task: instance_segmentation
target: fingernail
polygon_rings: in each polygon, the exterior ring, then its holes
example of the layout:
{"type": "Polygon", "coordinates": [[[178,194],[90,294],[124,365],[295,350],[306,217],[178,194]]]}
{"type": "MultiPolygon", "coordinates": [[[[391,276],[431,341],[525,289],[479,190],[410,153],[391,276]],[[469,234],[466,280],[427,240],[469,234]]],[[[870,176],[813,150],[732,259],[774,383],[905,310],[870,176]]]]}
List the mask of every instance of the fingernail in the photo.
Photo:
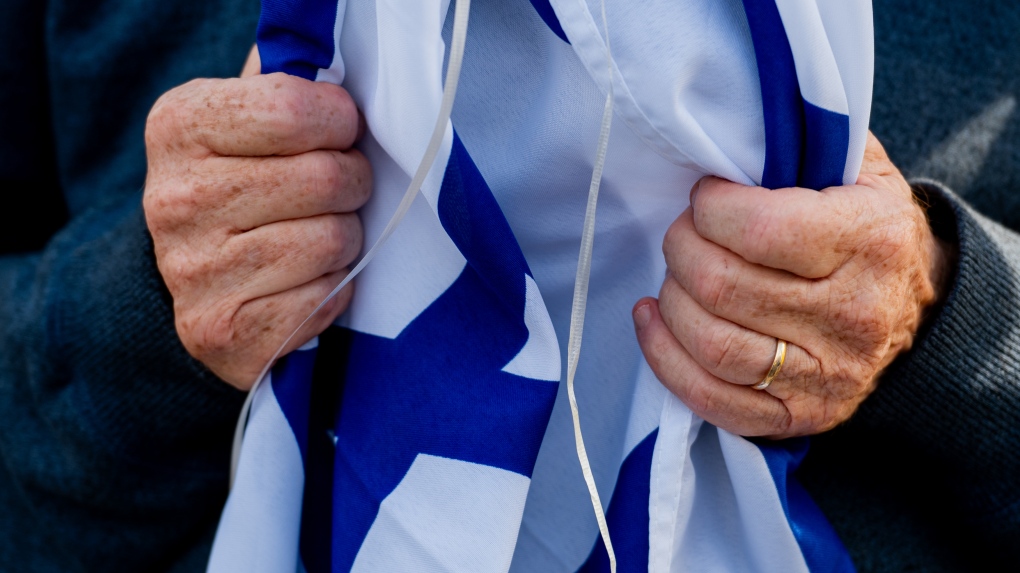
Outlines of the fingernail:
{"type": "Polygon", "coordinates": [[[634,311],[633,318],[637,329],[642,329],[647,326],[651,319],[651,313],[650,304],[646,303],[638,306],[634,311]]]}

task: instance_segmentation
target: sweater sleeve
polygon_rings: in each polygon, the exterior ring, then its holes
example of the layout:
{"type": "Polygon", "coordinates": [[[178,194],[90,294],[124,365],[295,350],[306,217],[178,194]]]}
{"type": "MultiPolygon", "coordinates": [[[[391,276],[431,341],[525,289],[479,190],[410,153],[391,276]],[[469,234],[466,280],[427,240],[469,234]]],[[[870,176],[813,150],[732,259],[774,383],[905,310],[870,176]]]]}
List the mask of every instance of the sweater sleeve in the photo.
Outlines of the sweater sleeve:
{"type": "Polygon", "coordinates": [[[0,513],[0,558],[24,565],[41,558],[35,548],[42,533],[53,542],[49,558],[61,563],[52,569],[139,571],[178,561],[215,523],[226,492],[229,439],[243,397],[186,354],[175,333],[171,299],[156,268],[138,194],[110,209],[94,211],[77,218],[54,237],[41,253],[0,257],[0,379],[0,444],[5,482],[12,484],[14,504],[0,513]]]}
{"type": "Polygon", "coordinates": [[[1008,552],[1010,560],[1020,559],[1020,455],[1020,249],[1020,235],[976,212],[944,186],[931,181],[919,183],[931,199],[930,217],[935,234],[960,246],[954,283],[943,306],[911,351],[892,364],[881,380],[878,389],[863,405],[848,429],[882,439],[887,447],[910,453],[905,458],[925,460],[923,465],[913,468],[914,490],[934,485],[937,498],[929,501],[958,517],[957,529],[985,542],[987,547],[1008,552]]]}
{"type": "Polygon", "coordinates": [[[259,6],[256,0],[171,1],[3,0],[0,9],[0,187],[0,571],[201,571],[226,493],[230,440],[242,396],[186,354],[175,332],[171,299],[157,270],[140,203],[146,164],[143,134],[147,112],[160,93],[193,78],[236,76],[252,43],[259,6]]]}

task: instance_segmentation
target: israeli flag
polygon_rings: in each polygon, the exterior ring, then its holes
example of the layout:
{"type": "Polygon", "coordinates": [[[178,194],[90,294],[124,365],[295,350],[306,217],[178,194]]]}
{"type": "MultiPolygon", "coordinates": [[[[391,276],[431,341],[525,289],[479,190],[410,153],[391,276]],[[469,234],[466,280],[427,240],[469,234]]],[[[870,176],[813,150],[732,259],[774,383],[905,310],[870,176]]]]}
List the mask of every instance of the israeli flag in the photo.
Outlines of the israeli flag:
{"type": "MultiPolygon", "coordinates": [[[[654,378],[635,340],[629,309],[640,296],[656,295],[666,271],[660,244],[668,226],[686,208],[690,186],[706,173],[762,187],[825,187],[855,182],[862,162],[870,108],[873,55],[871,3],[861,0],[606,0],[610,64],[598,0],[474,0],[458,94],[437,159],[399,228],[360,277],[350,311],[319,338],[279,361],[254,394],[237,473],[214,543],[209,572],[445,571],[608,572],[609,564],[575,452],[570,414],[561,380],[580,235],[605,98],[612,92],[615,111],[603,176],[577,394],[588,452],[620,571],[853,571],[847,552],[823,516],[791,474],[806,453],[807,441],[752,442],[701,421],[654,378]]],[[[258,38],[264,73],[279,71],[345,86],[363,111],[370,131],[359,145],[374,167],[374,197],[361,213],[369,245],[379,237],[421,160],[440,109],[454,11],[448,0],[264,0],[258,38]]]]}

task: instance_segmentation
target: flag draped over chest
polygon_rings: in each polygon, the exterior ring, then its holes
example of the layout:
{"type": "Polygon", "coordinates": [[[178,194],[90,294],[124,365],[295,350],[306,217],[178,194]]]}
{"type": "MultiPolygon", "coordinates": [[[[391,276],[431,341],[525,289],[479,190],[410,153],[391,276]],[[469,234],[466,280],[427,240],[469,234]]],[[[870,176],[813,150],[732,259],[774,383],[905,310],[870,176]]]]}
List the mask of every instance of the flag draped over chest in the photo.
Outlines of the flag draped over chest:
{"type": "MultiPolygon", "coordinates": [[[[256,391],[234,484],[214,544],[209,571],[608,571],[577,462],[560,385],[563,338],[583,207],[603,98],[611,84],[616,108],[596,243],[587,334],[578,379],[582,419],[620,570],[852,571],[846,552],[820,512],[790,475],[807,448],[803,441],[761,446],[702,422],[656,382],[621,319],[639,296],[656,294],[665,267],[659,248],[666,227],[685,207],[689,186],[705,173],[772,188],[795,185],[816,188],[855,182],[863,155],[870,102],[872,56],[870,4],[861,1],[715,0],[607,2],[613,65],[607,68],[596,3],[584,0],[474,1],[458,100],[436,161],[401,226],[362,275],[350,310],[336,327],[279,361],[256,391]]],[[[281,72],[344,85],[365,115],[369,131],[360,147],[373,164],[375,196],[362,213],[368,244],[378,237],[422,157],[442,99],[448,1],[264,0],[258,38],[264,73],[281,72]]]]}

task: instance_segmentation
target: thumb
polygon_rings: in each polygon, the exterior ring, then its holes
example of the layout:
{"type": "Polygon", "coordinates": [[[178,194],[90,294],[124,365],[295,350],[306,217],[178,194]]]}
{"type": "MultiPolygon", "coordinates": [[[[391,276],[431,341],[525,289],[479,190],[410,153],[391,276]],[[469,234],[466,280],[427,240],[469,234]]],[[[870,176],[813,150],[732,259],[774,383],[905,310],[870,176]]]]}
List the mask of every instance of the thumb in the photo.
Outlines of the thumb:
{"type": "Polygon", "coordinates": [[[646,297],[639,300],[635,305],[632,312],[638,342],[649,365],[658,378],[663,381],[673,379],[672,374],[682,367],[678,358],[685,354],[679,342],[662,319],[657,299],[650,297],[646,297]]]}

